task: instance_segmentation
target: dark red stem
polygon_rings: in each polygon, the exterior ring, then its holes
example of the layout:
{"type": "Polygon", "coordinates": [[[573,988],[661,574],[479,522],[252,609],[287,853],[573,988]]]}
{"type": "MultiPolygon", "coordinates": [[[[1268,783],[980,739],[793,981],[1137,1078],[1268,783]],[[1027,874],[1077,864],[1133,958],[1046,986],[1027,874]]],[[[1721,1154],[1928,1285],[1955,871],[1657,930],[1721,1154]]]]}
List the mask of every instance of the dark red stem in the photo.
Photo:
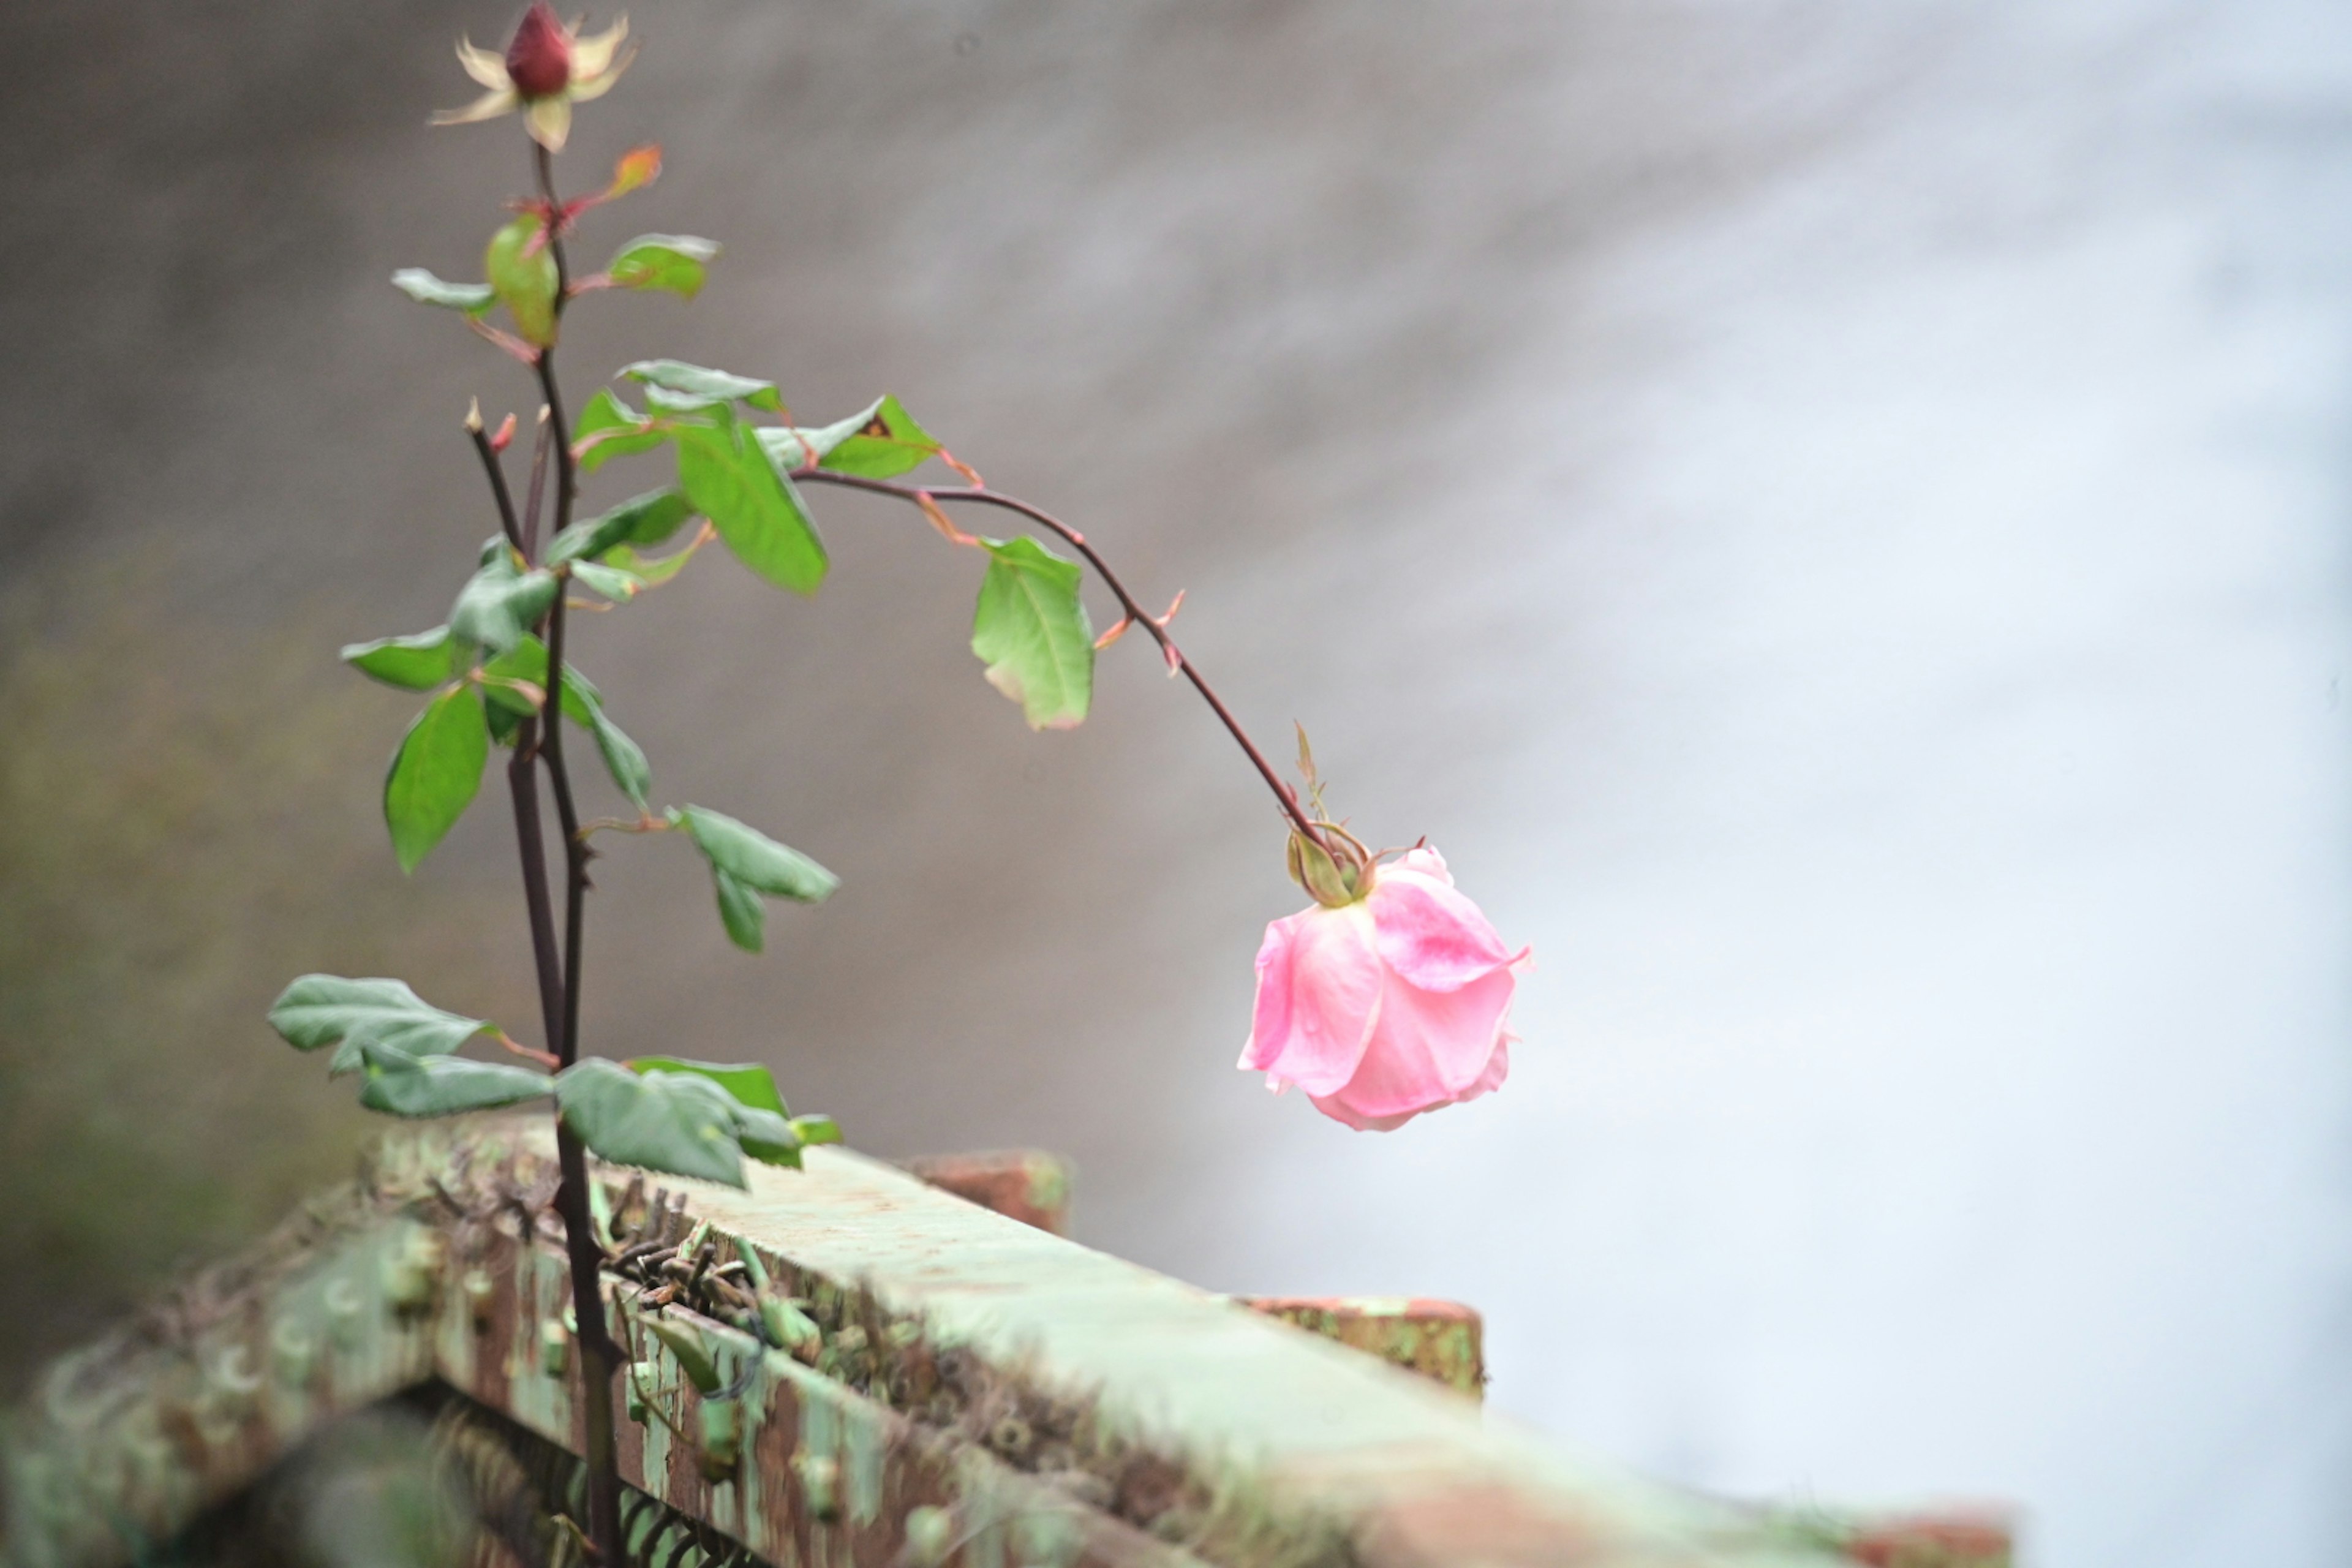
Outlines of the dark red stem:
{"type": "Polygon", "coordinates": [[[1234,716],[1157,618],[1150,615],[1082,533],[1031,503],[983,489],[968,487],[933,488],[905,485],[806,466],[793,472],[793,479],[832,484],[898,498],[919,505],[923,500],[992,506],[1019,514],[1057,535],[1080,553],[1118,601],[1126,616],[1153,637],[1172,668],[1181,671],[1258,771],[1295,828],[1311,843],[1328,849],[1328,839],[1302,810],[1296,789],[1282,779],[1234,716]]]}

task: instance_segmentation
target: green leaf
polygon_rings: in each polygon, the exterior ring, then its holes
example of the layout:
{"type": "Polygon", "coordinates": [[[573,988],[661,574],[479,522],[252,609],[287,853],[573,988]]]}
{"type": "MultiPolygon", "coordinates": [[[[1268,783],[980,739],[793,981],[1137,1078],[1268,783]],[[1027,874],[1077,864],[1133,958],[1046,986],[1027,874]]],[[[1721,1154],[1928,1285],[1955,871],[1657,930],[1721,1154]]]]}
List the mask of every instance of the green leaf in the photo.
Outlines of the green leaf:
{"type": "Polygon", "coordinates": [[[890,478],[908,472],[943,449],[906,411],[894,396],[885,396],[855,416],[821,427],[761,427],[756,436],[780,467],[788,472],[814,463],[829,469],[872,478],[890,478]]]}
{"type": "Polygon", "coordinates": [[[496,292],[488,283],[467,284],[449,282],[423,268],[413,268],[397,270],[392,276],[391,282],[417,302],[461,310],[467,314],[478,316],[496,301],[496,292]]]}
{"type": "Polygon", "coordinates": [[[643,748],[612,721],[600,703],[587,708],[589,728],[613,782],[641,812],[649,812],[650,768],[643,748]]]}
{"type": "Polygon", "coordinates": [[[544,569],[523,570],[503,541],[494,541],[497,549],[486,551],[484,563],[463,587],[451,610],[447,628],[461,642],[478,645],[499,655],[513,650],[551,609],[559,587],[555,576],[544,569]]]}
{"type": "Polygon", "coordinates": [[[886,395],[869,410],[855,431],[837,439],[824,448],[819,462],[827,469],[870,478],[886,479],[906,473],[942,450],[941,445],[914,420],[893,395],[886,395]]]}
{"type": "Polygon", "coordinates": [[[650,450],[667,439],[667,432],[655,428],[607,388],[600,388],[590,399],[574,424],[572,438],[580,469],[593,474],[612,458],[650,450]],[[606,431],[618,432],[589,445],[589,437],[606,431]]]}
{"type": "Polygon", "coordinates": [[[692,1074],[661,1073],[642,1077],[608,1059],[588,1058],[556,1075],[555,1090],[563,1121],[592,1152],[609,1162],[742,1186],[741,1152],[734,1129],[736,1103],[719,1086],[692,1074]]]}
{"type": "Polygon", "coordinates": [[[446,1055],[420,1057],[378,1042],[362,1047],[365,1072],[359,1100],[365,1109],[404,1117],[436,1117],[494,1108],[547,1097],[553,1089],[550,1078],[508,1064],[481,1062],[446,1055]]]}
{"type": "Polygon", "coordinates": [[[628,545],[617,545],[604,553],[604,562],[614,569],[628,572],[645,588],[657,587],[674,578],[692,556],[692,550],[683,550],[664,558],[648,558],[628,545]]]}
{"type": "Polygon", "coordinates": [[[812,904],[823,901],[838,887],[838,879],[816,862],[732,817],[702,806],[689,805],[668,813],[672,824],[684,827],[713,865],[757,891],[812,904]]]}
{"type": "Polygon", "coordinates": [[[651,387],[658,387],[697,401],[703,405],[738,401],[771,412],[781,412],[783,405],[774,384],[672,360],[638,361],[623,368],[621,374],[651,387]]]}
{"type": "Polygon", "coordinates": [[[803,594],[814,594],[828,570],[825,552],[796,490],[747,429],[730,419],[717,425],[682,425],[675,429],[678,483],[692,509],[709,518],[736,556],[765,580],[803,594]]]}
{"type": "Polygon", "coordinates": [[[525,214],[497,230],[486,249],[484,268],[488,287],[510,312],[520,335],[533,346],[546,347],[555,342],[558,269],[550,247],[541,242],[542,226],[538,216],[525,214]]]}
{"type": "MultiPolygon", "coordinates": [[[[647,796],[651,784],[649,765],[642,748],[610,719],[598,689],[567,661],[561,703],[565,717],[588,730],[614,782],[641,812],[649,809],[647,796]]],[[[536,636],[527,636],[514,650],[482,666],[484,694],[490,705],[492,736],[503,742],[509,736],[515,721],[541,711],[523,693],[500,681],[525,681],[543,693],[547,685],[548,649],[536,636]]]]}
{"type": "Polygon", "coordinates": [[[481,700],[469,687],[457,687],[431,700],[407,731],[386,774],[382,807],[403,872],[411,872],[459,819],[476,794],[487,759],[489,736],[481,700]]]}
{"type": "Polygon", "coordinates": [[[713,872],[716,896],[723,927],[731,942],[742,950],[756,953],[763,951],[765,908],[760,893],[723,869],[714,866],[713,872]]]}
{"type": "Polygon", "coordinates": [[[551,567],[577,561],[596,561],[612,548],[624,544],[652,546],[667,542],[695,511],[678,489],[666,489],[634,497],[599,516],[572,524],[555,536],[545,552],[544,563],[551,567]]]}
{"type": "MultiPolygon", "coordinates": [[[[521,680],[545,692],[548,682],[548,649],[537,636],[527,634],[514,648],[485,663],[480,668],[485,680],[484,694],[494,707],[522,717],[535,715],[541,709],[510,687],[497,682],[521,680]]],[[[576,723],[585,726],[591,724],[591,714],[602,706],[602,693],[567,660],[562,700],[562,711],[576,723]]]]}
{"type": "Polygon", "coordinates": [[[625,1065],[640,1075],[660,1072],[695,1074],[718,1084],[739,1103],[779,1116],[789,1116],[789,1111],[774,1082],[771,1069],[761,1064],[719,1064],[664,1056],[649,1056],[630,1059],[625,1065]]]}
{"type": "Polygon", "coordinates": [[[452,637],[446,625],[425,632],[349,645],[341,649],[340,658],[373,679],[391,686],[412,690],[433,689],[461,674],[466,661],[464,648],[452,637]]]}
{"type": "Polygon", "coordinates": [[[813,1114],[791,1118],[790,1124],[803,1145],[837,1144],[842,1142],[842,1133],[837,1122],[832,1116],[822,1114],[813,1114]]]}
{"type": "Polygon", "coordinates": [[[698,237],[654,234],[638,237],[622,248],[606,268],[614,285],[634,289],[661,289],[692,300],[704,283],[707,265],[721,248],[715,242],[698,237]]]}
{"type": "Polygon", "coordinates": [[[488,1022],[450,1013],[422,1001],[405,983],[392,978],[350,978],[314,973],[299,977],[286,987],[269,1011],[268,1023],[289,1044],[304,1052],[331,1046],[345,1047],[352,1058],[347,1064],[339,1051],[335,1073],[358,1067],[357,1048],[372,1044],[387,1046],[418,1057],[453,1053],[476,1035],[493,1029],[488,1022]]]}
{"type": "Polygon", "coordinates": [[[744,1153],[761,1163],[795,1169],[802,1169],[802,1142],[790,1121],[775,1113],[749,1107],[739,1108],[736,1129],[739,1143],[744,1153]]]}
{"type": "Polygon", "coordinates": [[[768,1068],[757,1064],[715,1064],[666,1057],[635,1058],[625,1065],[637,1073],[690,1073],[717,1083],[737,1102],[736,1132],[744,1152],[766,1163],[799,1168],[802,1140],[768,1068]]]}
{"type": "Polygon", "coordinates": [[[1032,729],[1073,728],[1086,717],[1090,702],[1094,659],[1093,631],[1079,594],[1080,566],[1052,552],[1024,535],[1010,541],[982,540],[992,557],[982,584],[973,625],[971,649],[987,665],[986,678],[1006,696],[1021,703],[1032,729]]]}
{"type": "Polygon", "coordinates": [[[764,916],[761,894],[772,894],[810,903],[820,902],[838,886],[838,879],[815,862],[724,814],[692,805],[668,812],[669,822],[687,830],[711,865],[721,921],[730,939],[742,950],[757,952],[763,949],[764,916]]]}
{"type": "Polygon", "coordinates": [[[571,574],[576,580],[614,603],[626,603],[647,584],[635,574],[620,568],[585,561],[573,563],[571,574]]]}

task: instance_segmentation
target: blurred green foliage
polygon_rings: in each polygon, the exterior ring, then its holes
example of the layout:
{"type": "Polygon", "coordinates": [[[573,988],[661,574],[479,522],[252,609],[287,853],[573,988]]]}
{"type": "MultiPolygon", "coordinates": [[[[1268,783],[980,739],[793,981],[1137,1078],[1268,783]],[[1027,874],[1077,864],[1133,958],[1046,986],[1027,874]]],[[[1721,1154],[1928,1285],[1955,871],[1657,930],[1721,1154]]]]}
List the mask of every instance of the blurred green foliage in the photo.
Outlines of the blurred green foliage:
{"type": "Polygon", "coordinates": [[[509,911],[490,872],[406,883],[389,867],[373,796],[398,721],[356,695],[320,619],[260,632],[218,625],[173,599],[163,568],[146,562],[23,585],[0,612],[0,1251],[22,1272],[0,1321],[0,1392],[12,1392],[40,1356],[82,1337],[194,1260],[217,1255],[280,1215],[308,1188],[346,1175],[364,1118],[273,1037],[262,1018],[285,973],[312,968],[428,974],[450,994],[497,1001],[480,937],[509,911]]]}

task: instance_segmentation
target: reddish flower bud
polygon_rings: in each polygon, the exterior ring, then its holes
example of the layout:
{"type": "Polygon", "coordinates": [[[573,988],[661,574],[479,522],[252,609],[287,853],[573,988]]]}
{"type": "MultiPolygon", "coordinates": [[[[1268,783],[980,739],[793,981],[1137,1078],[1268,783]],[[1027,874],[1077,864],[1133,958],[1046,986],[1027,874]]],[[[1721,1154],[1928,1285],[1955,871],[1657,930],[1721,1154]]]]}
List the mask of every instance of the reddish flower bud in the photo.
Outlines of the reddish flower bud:
{"type": "Polygon", "coordinates": [[[518,94],[527,101],[547,98],[562,91],[571,82],[572,41],[546,0],[535,0],[514,33],[505,58],[506,69],[518,94]]]}

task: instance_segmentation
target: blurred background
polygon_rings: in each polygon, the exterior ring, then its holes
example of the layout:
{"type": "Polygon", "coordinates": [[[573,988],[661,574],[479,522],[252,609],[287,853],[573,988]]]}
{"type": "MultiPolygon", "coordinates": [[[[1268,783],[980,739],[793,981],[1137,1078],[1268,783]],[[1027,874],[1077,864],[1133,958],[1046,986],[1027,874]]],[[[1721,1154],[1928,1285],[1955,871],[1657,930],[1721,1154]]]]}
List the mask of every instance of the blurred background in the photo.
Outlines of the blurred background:
{"type": "MultiPolygon", "coordinates": [[[[891,389],[989,478],[1085,527],[1150,599],[1185,588],[1184,643],[1272,750],[1306,720],[1340,810],[1377,843],[1432,836],[1509,939],[1536,945],[1508,1088],[1387,1136],[1354,1134],[1236,1072],[1262,922],[1296,908],[1269,801],[1207,715],[1134,638],[1105,657],[1095,719],[1076,733],[1030,735],[965,647],[976,566],[900,509],[815,491],[836,573],[811,603],[766,590],[717,552],[629,613],[587,624],[578,657],[654,758],[658,790],[765,825],[845,878],[823,910],[775,910],[764,959],[723,942],[700,861],[678,843],[623,842],[599,865],[586,1016],[593,1048],[758,1058],[879,1154],[1037,1143],[1077,1158],[1080,1238],[1221,1290],[1445,1294],[1487,1311],[1496,1409],[1690,1485],[1789,1499],[2005,1498],[2026,1509],[2030,1561],[2095,1568],[2352,1562],[2352,765],[2342,683],[2352,622],[2352,14],[2301,0],[1436,4],[656,0],[632,16],[646,48],[614,95],[583,110],[562,178],[585,190],[635,142],[666,145],[663,181],[586,226],[584,257],[645,229],[712,235],[729,247],[700,301],[607,297],[577,313],[561,356],[572,391],[648,353],[778,378],[803,417],[834,418],[891,389]]],[[[17,0],[0,14],[0,1212],[2,1382],[347,1170],[363,1118],[260,1021],[294,973],[396,973],[466,1012],[533,1016],[512,849],[495,791],[411,880],[394,869],[376,812],[382,765],[414,704],[338,667],[339,643],[436,624],[492,522],[458,418],[534,406],[521,372],[383,281],[400,265],[465,279],[526,164],[516,121],[427,133],[425,113],[470,99],[449,44],[506,37],[508,5],[17,0]]],[[[592,505],[654,482],[616,464],[592,505]]]]}

